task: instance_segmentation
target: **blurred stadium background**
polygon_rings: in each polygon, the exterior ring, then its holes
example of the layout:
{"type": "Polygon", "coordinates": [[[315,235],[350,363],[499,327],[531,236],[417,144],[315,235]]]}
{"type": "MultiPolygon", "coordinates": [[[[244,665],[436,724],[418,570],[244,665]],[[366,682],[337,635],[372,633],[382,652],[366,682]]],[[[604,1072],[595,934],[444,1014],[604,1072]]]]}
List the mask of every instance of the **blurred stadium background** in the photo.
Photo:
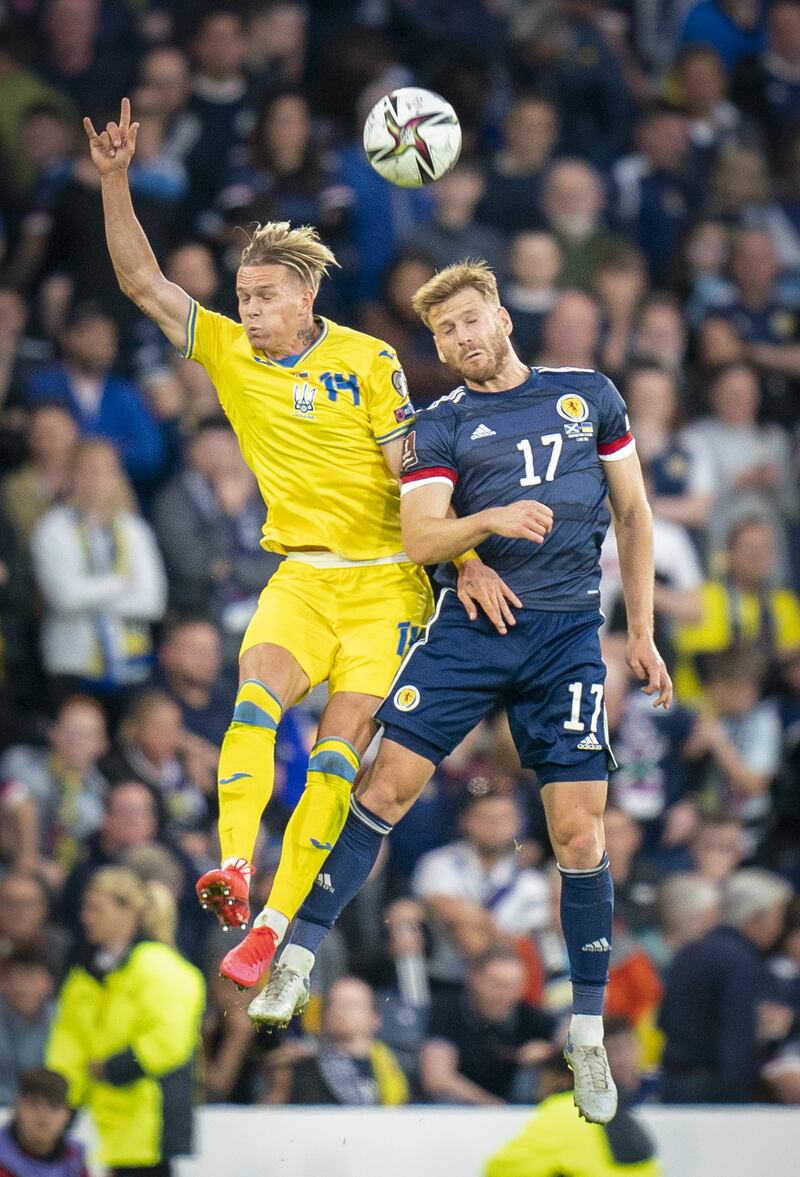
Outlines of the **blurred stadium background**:
{"type": "MultiPolygon", "coordinates": [[[[142,129],[130,179],[137,211],[165,271],[205,305],[236,316],[233,282],[244,224],[276,218],[316,224],[343,266],[320,292],[319,312],[392,341],[419,407],[453,387],[409,301],[434,270],[470,254],[495,266],[521,358],[532,363],[603,368],[624,392],[648,480],[655,519],[658,638],[677,683],[676,707],[657,717],[638,693],[624,664],[624,610],[613,534],[603,555],[609,724],[620,769],[613,779],[606,831],[618,905],[609,1000],[628,1097],[657,1136],[667,1174],[753,1174],[743,1126],[771,1173],[788,1172],[791,1106],[800,1103],[800,492],[800,2],[792,0],[267,0],[219,5],[186,0],[0,0],[0,1105],[13,1105],[21,1072],[42,1062],[58,990],[82,948],[81,899],[98,867],[126,866],[176,904],[176,948],[204,973],[208,990],[195,1088],[199,1104],[239,1106],[202,1112],[203,1155],[174,1167],[187,1177],[224,1173],[221,1140],[230,1165],[252,1138],[251,1172],[395,1172],[374,1158],[425,1124],[417,1173],[477,1174],[541,1095],[546,1051],[569,1001],[554,872],[536,789],[516,761],[502,714],[480,728],[443,765],[325,948],[308,1017],[281,1037],[256,1038],[239,1000],[215,976],[224,937],[195,905],[193,879],[217,859],[214,786],[217,749],[229,719],[239,638],[275,559],[258,548],[263,509],[204,371],[181,360],[118,290],[105,248],[98,181],[87,155],[80,116],[105,123],[128,93],[142,129]],[[431,87],[453,102],[464,128],[463,158],[449,177],[418,192],[392,188],[370,171],[359,143],[363,116],[381,94],[408,83],[431,87]],[[353,1107],[429,1104],[386,1121],[353,1107]],[[734,1118],[659,1106],[740,1104],[734,1118]],[[299,1121],[275,1109],[323,1102],[335,1108],[299,1121]],[[462,1103],[517,1106],[517,1112],[457,1112],[462,1103]],[[103,634],[101,659],[87,654],[92,626],[103,634]]],[[[263,824],[254,887],[265,896],[285,823],[300,791],[321,701],[314,695],[282,721],[277,791],[263,824]]]]}

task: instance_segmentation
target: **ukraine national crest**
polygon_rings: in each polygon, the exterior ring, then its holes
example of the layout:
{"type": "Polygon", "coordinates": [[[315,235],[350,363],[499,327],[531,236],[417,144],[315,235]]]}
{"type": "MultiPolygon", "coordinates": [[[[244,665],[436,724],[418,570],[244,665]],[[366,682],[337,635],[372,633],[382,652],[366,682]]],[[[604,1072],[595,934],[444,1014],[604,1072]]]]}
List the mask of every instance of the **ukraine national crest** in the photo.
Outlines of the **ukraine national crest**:
{"type": "Polygon", "coordinates": [[[315,404],[316,388],[304,381],[302,384],[295,384],[293,388],[294,404],[293,416],[305,419],[314,419],[315,411],[315,404]]]}

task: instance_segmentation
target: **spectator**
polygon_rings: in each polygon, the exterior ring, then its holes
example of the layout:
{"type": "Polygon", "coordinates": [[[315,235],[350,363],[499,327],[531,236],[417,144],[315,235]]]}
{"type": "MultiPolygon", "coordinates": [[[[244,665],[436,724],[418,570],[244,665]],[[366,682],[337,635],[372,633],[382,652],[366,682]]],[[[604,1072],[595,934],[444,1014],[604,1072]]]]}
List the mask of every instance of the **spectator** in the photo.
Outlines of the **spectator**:
{"type": "Polygon", "coordinates": [[[360,324],[361,329],[379,338],[391,341],[405,372],[415,405],[423,405],[450,390],[453,385],[453,375],[438,359],[432,337],[411,308],[411,298],[420,285],[433,276],[435,269],[432,259],[426,254],[408,253],[402,252],[389,265],[383,279],[381,301],[368,303],[363,311],[360,324]]]}
{"type": "Polygon", "coordinates": [[[728,70],[733,71],[739,62],[758,54],[763,45],[764,29],[762,7],[756,0],[699,0],[687,13],[680,39],[682,44],[708,44],[716,49],[728,70]]]}
{"type": "Polygon", "coordinates": [[[25,404],[24,391],[27,375],[34,363],[42,360],[42,353],[49,354],[47,346],[37,346],[25,336],[25,330],[28,314],[25,301],[15,289],[0,284],[0,476],[17,468],[25,457],[24,432],[27,421],[24,411],[25,404]]]}
{"type": "Polygon", "coordinates": [[[158,654],[158,663],[151,684],[166,692],[180,708],[184,728],[218,750],[230,720],[230,695],[218,682],[221,666],[220,634],[215,626],[201,617],[188,617],[176,619],[168,623],[163,634],[158,654]]]}
{"type": "Polygon", "coordinates": [[[467,798],[460,822],[461,839],[424,855],[417,864],[411,883],[413,893],[425,906],[433,920],[434,944],[431,974],[436,980],[458,982],[463,975],[463,960],[491,946],[499,938],[524,934],[546,925],[548,918],[548,887],[540,871],[521,866],[515,849],[522,832],[521,812],[514,798],[488,793],[467,798]]]}
{"type": "Polygon", "coordinates": [[[118,746],[103,762],[103,770],[112,785],[120,781],[136,779],[149,786],[159,798],[164,819],[162,825],[173,836],[192,831],[205,831],[209,820],[209,797],[216,784],[216,758],[212,756],[199,763],[187,746],[180,708],[168,695],[153,689],[140,693],[126,711],[120,724],[118,746]]]}
{"type": "Polygon", "coordinates": [[[28,383],[27,396],[32,406],[42,400],[62,402],[72,414],[82,435],[99,436],[109,439],[118,450],[129,474],[134,480],[147,481],[159,471],[162,458],[162,442],[156,425],[137,387],[111,374],[118,352],[118,333],[114,320],[95,304],[75,307],[68,320],[62,338],[64,362],[35,373],[28,383]]]}
{"type": "Polygon", "coordinates": [[[503,145],[487,168],[485,191],[479,213],[480,220],[509,235],[538,228],[541,221],[540,203],[542,176],[551,158],[559,133],[557,109],[551,101],[538,95],[522,92],[513,99],[503,127],[503,145]]]}
{"type": "Polygon", "coordinates": [[[259,496],[255,480],[243,460],[232,432],[224,430],[224,450],[220,428],[213,427],[214,442],[196,441],[191,452],[194,469],[188,468],[161,492],[154,508],[154,522],[164,556],[176,579],[171,604],[173,608],[205,611],[217,624],[222,636],[223,663],[229,668],[235,666],[243,633],[254,611],[259,593],[280,561],[278,557],[266,554],[260,546],[264,506],[259,496]]]}
{"type": "Polygon", "coordinates": [[[69,1103],[67,1084],[63,1076],[42,1067],[34,1067],[20,1076],[19,1093],[13,1105],[12,1119],[0,1132],[0,1172],[6,1177],[52,1177],[89,1177],[83,1146],[67,1134],[75,1114],[69,1103]]]}
{"type": "MultiPolygon", "coordinates": [[[[44,78],[69,96],[79,110],[95,112],[112,108],[120,87],[127,91],[131,83],[133,61],[129,43],[125,45],[123,36],[111,39],[112,25],[107,20],[102,27],[100,6],[93,0],[49,0],[44,9],[41,31],[43,40],[42,53],[39,69],[44,78]]],[[[117,23],[117,33],[123,32],[117,23]]]]}
{"type": "Polygon", "coordinates": [[[387,953],[392,965],[393,974],[388,985],[378,990],[378,998],[383,997],[380,1037],[392,1049],[414,1090],[418,1089],[418,1059],[427,1026],[431,996],[427,973],[426,951],[427,947],[423,907],[413,900],[400,898],[385,908],[384,916],[387,932],[387,953]]]}
{"type": "Polygon", "coordinates": [[[251,76],[257,79],[260,86],[269,92],[288,86],[298,86],[306,79],[309,13],[305,5],[297,0],[263,0],[250,8],[246,28],[246,65],[251,76]]]}
{"type": "Polygon", "coordinates": [[[0,976],[0,1104],[5,1107],[10,1105],[17,1096],[20,1077],[27,1070],[42,1064],[53,1014],[54,979],[43,957],[31,951],[18,950],[5,959],[0,976]]]}
{"type": "Polygon", "coordinates": [[[561,250],[563,262],[560,284],[582,290],[591,290],[595,270],[610,250],[622,245],[622,240],[606,228],[603,219],[603,212],[606,201],[601,176],[591,165],[580,159],[562,159],[551,166],[544,181],[541,202],[546,227],[555,237],[561,250]]]}
{"type": "Polygon", "coordinates": [[[546,6],[523,6],[512,26],[512,39],[516,49],[511,71],[521,85],[534,85],[551,99],[559,111],[562,128],[560,146],[564,152],[589,159],[599,168],[606,168],[627,146],[630,130],[631,105],[620,61],[597,23],[595,6],[585,0],[569,3],[561,2],[546,6]]]}
{"type": "Polygon", "coordinates": [[[745,518],[760,516],[779,533],[785,523],[796,518],[798,510],[798,492],[797,481],[791,466],[789,437],[779,425],[760,424],[758,420],[761,397],[758,375],[750,365],[738,363],[724,368],[715,376],[708,390],[712,413],[687,427],[685,437],[687,445],[702,449],[711,470],[715,486],[715,499],[708,530],[711,552],[721,549],[730,526],[745,518]]]}
{"type": "Polygon", "coordinates": [[[698,873],[686,871],[668,875],[659,886],[657,901],[660,934],[663,950],[662,962],[667,964],[685,945],[702,938],[720,922],[720,889],[718,884],[698,873]]]}
{"type": "Polygon", "coordinates": [[[23,189],[30,181],[30,171],[26,169],[21,147],[21,131],[26,112],[40,103],[52,103],[60,110],[65,120],[71,122],[75,119],[75,109],[62,91],[48,84],[24,64],[28,49],[18,31],[9,23],[4,23],[0,37],[0,146],[7,157],[17,185],[23,189]]]}
{"type": "Polygon", "coordinates": [[[634,817],[614,805],[609,805],[604,814],[606,845],[614,887],[615,899],[614,914],[621,924],[633,934],[644,932],[656,926],[655,907],[660,871],[639,854],[642,843],[642,829],[634,817]]]}
{"type": "MultiPolygon", "coordinates": [[[[675,855],[684,847],[695,830],[696,816],[692,775],[685,750],[697,722],[696,714],[675,702],[668,712],[655,712],[640,691],[626,663],[623,641],[614,638],[604,641],[603,654],[608,670],[605,687],[604,700],[612,745],[620,767],[611,780],[610,795],[615,809],[626,815],[633,828],[619,826],[629,837],[633,853],[640,849],[636,842],[641,841],[644,857],[663,866],[671,866],[675,855]]],[[[649,909],[652,898],[644,888],[644,902],[649,909]]],[[[624,869],[617,863],[624,879],[624,869]]],[[[629,924],[635,932],[637,923],[629,924]]]]}
{"type": "Polygon", "coordinates": [[[0,760],[0,778],[3,782],[3,810],[13,829],[12,858],[15,870],[41,872],[55,886],[59,885],[78,857],[81,846],[100,826],[107,783],[97,764],[107,749],[106,719],[102,708],[96,700],[88,696],[74,695],[65,697],[49,729],[47,746],[16,745],[8,749],[0,760]]]}
{"type": "Polygon", "coordinates": [[[692,162],[700,178],[704,178],[720,150],[748,139],[752,140],[757,133],[755,127],[747,126],[741,111],[728,98],[729,83],[722,60],[716,50],[708,44],[690,44],[683,48],[676,60],[676,78],[680,99],[688,119],[688,137],[692,155],[692,162]]]}
{"type": "Polygon", "coordinates": [[[498,228],[476,221],[476,209],[486,189],[486,182],[478,165],[463,161],[439,180],[434,189],[435,207],[432,219],[413,229],[404,243],[405,247],[429,255],[438,270],[462,260],[466,256],[478,256],[487,261],[501,282],[507,268],[505,236],[498,228]]]}
{"type": "Polygon", "coordinates": [[[219,6],[205,9],[198,22],[191,39],[192,73],[192,92],[188,107],[199,123],[199,130],[192,149],[185,161],[190,177],[190,196],[186,211],[190,232],[202,227],[202,213],[212,207],[224,182],[231,148],[246,139],[252,129],[254,119],[251,103],[251,90],[244,69],[245,43],[242,17],[236,11],[219,6]]]}
{"type": "Polygon", "coordinates": [[[350,1106],[397,1106],[408,1101],[408,1084],[394,1055],[377,1037],[381,1020],[375,1008],[373,993],[365,983],[351,976],[336,981],[329,992],[323,1013],[322,1034],[312,1054],[299,1058],[289,1067],[275,1073],[270,1101],[294,1104],[342,1104],[350,1106]]]}
{"type": "Polygon", "coordinates": [[[511,949],[492,948],[477,956],[471,963],[464,990],[460,995],[442,994],[434,1000],[426,1039],[420,1055],[420,1073],[423,1093],[431,1102],[473,1105],[498,1105],[511,1102],[529,1102],[533,1085],[531,1069],[549,1053],[555,1032],[554,1020],[550,1015],[521,1003],[526,979],[523,964],[511,949]]]}
{"type": "Polygon", "coordinates": [[[80,934],[80,911],[83,894],[95,871],[106,866],[127,865],[134,848],[160,846],[168,852],[177,865],[181,878],[178,899],[179,920],[177,934],[179,948],[194,962],[202,959],[208,928],[193,891],[197,867],[182,848],[160,834],[158,799],[149,787],[136,780],[120,781],[106,796],[103,821],[99,831],[85,842],[81,856],[67,878],[60,896],[59,915],[63,924],[76,936],[80,934]]]}
{"type": "Polygon", "coordinates": [[[781,723],[775,701],[761,699],[767,661],[756,646],[742,644],[710,656],[707,660],[705,678],[711,709],[710,715],[700,720],[689,741],[692,755],[708,754],[710,762],[701,800],[713,812],[721,809],[730,810],[743,824],[747,847],[751,856],[764,839],[770,814],[770,787],[778,769],[781,749],[781,723]]]}
{"type": "Polygon", "coordinates": [[[70,487],[78,432],[74,418],[67,408],[57,403],[46,403],[32,409],[28,431],[29,460],[18,469],[7,475],[2,484],[3,505],[21,543],[27,547],[36,525],[45,513],[67,495],[70,487]]]}
{"type": "Polygon", "coordinates": [[[38,956],[44,960],[51,975],[59,981],[64,976],[71,939],[65,928],[51,919],[51,901],[50,894],[41,876],[8,871],[0,880],[0,963],[18,953],[38,956]]]}
{"type": "Polygon", "coordinates": [[[313,224],[317,227],[328,245],[337,252],[345,239],[352,195],[337,173],[335,157],[321,140],[314,128],[308,99],[300,92],[287,90],[271,94],[259,112],[247,151],[233,154],[228,174],[217,199],[220,221],[220,239],[226,243],[236,242],[236,226],[255,220],[261,222],[271,219],[313,224]]]}
{"type": "Polygon", "coordinates": [[[700,680],[698,676],[705,655],[726,650],[738,641],[757,643],[768,658],[777,662],[800,646],[800,601],[794,592],[777,578],[778,562],[777,536],[774,527],[762,517],[743,518],[728,533],[724,574],[707,581],[702,587],[703,611],[699,623],[681,625],[676,633],[679,659],[675,677],[677,692],[684,702],[701,696],[700,680]]]}
{"type": "Polygon", "coordinates": [[[646,463],[652,489],[651,506],[658,517],[698,531],[707,523],[712,503],[714,486],[702,450],[689,450],[680,432],[680,405],[677,382],[671,373],[655,365],[641,364],[628,370],[625,388],[625,396],[640,459],[646,463]]]}
{"type": "Polygon", "coordinates": [[[509,254],[509,280],[503,295],[503,301],[511,316],[513,325],[513,342],[518,355],[526,362],[531,362],[541,349],[544,317],[553,309],[557,296],[556,284],[561,272],[561,253],[556,241],[550,234],[522,230],[512,239],[509,254]]]}
{"type": "Polygon", "coordinates": [[[152,47],[141,58],[138,71],[139,92],[150,105],[161,112],[166,122],[165,135],[162,144],[162,154],[184,166],[188,156],[202,133],[199,117],[186,109],[191,92],[189,63],[186,55],[179,47],[164,44],[152,47]]]}
{"type": "Polygon", "coordinates": [[[214,967],[206,977],[207,1003],[203,1023],[203,1092],[207,1103],[240,1104],[257,1103],[262,1093],[259,1081],[258,1057],[253,1048],[256,1029],[247,1014],[247,1006],[252,998],[250,994],[232,994],[230,986],[214,967]]]}
{"type": "Polygon", "coordinates": [[[766,16],[767,32],[766,43],[757,57],[750,55],[742,62],[737,73],[735,95],[738,105],[759,121],[765,133],[774,159],[779,159],[788,137],[796,131],[800,114],[800,85],[797,80],[800,63],[800,9],[794,0],[776,0],[769,5],[766,16]]]}
{"type": "Polygon", "coordinates": [[[42,629],[42,659],[56,697],[79,689],[112,696],[146,679],[152,658],[150,624],[163,616],[166,590],[163,565],[152,532],[143,519],[125,509],[126,487],[115,449],[104,440],[84,440],[77,451],[73,476],[71,505],[53,508],[40,520],[33,535],[32,548],[36,580],[47,607],[42,629]]]}
{"type": "Polygon", "coordinates": [[[746,854],[746,843],[741,821],[731,814],[722,813],[702,815],[692,838],[687,868],[695,871],[703,878],[718,886],[726,882],[743,861],[746,854]]]}
{"type": "Polygon", "coordinates": [[[680,305],[670,293],[657,293],[645,297],[639,309],[639,316],[634,339],[632,359],[660,366],[681,381],[687,346],[687,333],[680,305]]]}
{"type": "Polygon", "coordinates": [[[714,311],[729,319],[739,338],[746,344],[748,357],[764,375],[767,381],[768,403],[772,417],[792,420],[792,404],[786,404],[791,387],[786,381],[800,377],[800,358],[798,296],[794,289],[787,291],[785,282],[781,282],[783,268],[776,251],[770,232],[763,228],[742,229],[734,236],[730,266],[734,286],[727,302],[714,311]]]}
{"type": "Polygon", "coordinates": [[[563,367],[592,368],[596,367],[601,333],[601,324],[599,308],[593,298],[577,290],[565,290],[558,296],[554,305],[544,320],[542,335],[542,349],[537,361],[538,365],[555,368],[563,367]]]}
{"type": "Polygon", "coordinates": [[[172,1157],[189,1154],[192,1146],[193,1061],[199,1046],[204,990],[202,975],[170,946],[176,915],[169,893],[155,883],[143,888],[134,873],[123,868],[107,868],[94,875],[84,897],[81,913],[87,944],[86,956],[71,969],[60,993],[47,1052],[47,1064],[68,1079],[70,1103],[90,1111],[99,1137],[101,1159],[117,1177],[156,1166],[169,1177],[172,1157]]]}
{"type": "Polygon", "coordinates": [[[625,246],[609,252],[603,261],[595,268],[593,283],[595,292],[601,303],[605,319],[605,336],[601,360],[603,371],[615,378],[623,372],[633,347],[633,331],[639,307],[647,288],[647,270],[644,255],[636,247],[625,246]]]}
{"type": "Polygon", "coordinates": [[[643,251],[648,260],[651,279],[656,286],[663,286],[672,270],[677,248],[686,225],[690,208],[697,205],[697,178],[690,169],[688,120],[680,110],[656,105],[644,111],[637,125],[638,154],[622,158],[615,166],[614,175],[616,189],[615,220],[643,251]]]}
{"type": "Polygon", "coordinates": [[[493,1155],[486,1165],[483,1177],[582,1177],[590,1172],[593,1177],[623,1177],[627,1173],[641,1177],[660,1177],[662,1169],[655,1157],[655,1146],[649,1134],[628,1110],[635,1099],[639,1081],[636,1040],[628,1023],[618,1020],[606,1024],[605,1044],[619,1093],[619,1110],[611,1126],[582,1123],[572,1099],[572,1080],[561,1051],[552,1051],[541,1064],[536,1113],[519,1135],[493,1155]]]}
{"type": "Polygon", "coordinates": [[[759,1065],[758,1008],[769,992],[765,972],[759,954],[772,948],[779,937],[791,889],[782,879],[763,870],[746,869],[735,872],[723,891],[720,926],[711,930],[703,938],[685,945],[676,955],[668,973],[660,1023],[666,1037],[663,1065],[662,1101],[666,1103],[748,1103],[754,1096],[759,1065]]]}

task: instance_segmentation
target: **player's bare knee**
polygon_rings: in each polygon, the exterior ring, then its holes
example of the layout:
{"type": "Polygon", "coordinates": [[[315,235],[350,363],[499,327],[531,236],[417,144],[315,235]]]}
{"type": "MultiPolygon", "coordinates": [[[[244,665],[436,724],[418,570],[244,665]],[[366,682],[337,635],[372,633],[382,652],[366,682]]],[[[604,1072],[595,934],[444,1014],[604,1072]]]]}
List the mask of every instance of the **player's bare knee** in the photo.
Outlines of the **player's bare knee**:
{"type": "Polygon", "coordinates": [[[393,825],[411,808],[419,793],[417,788],[394,773],[377,771],[373,773],[358,794],[359,798],[371,812],[393,825]]]}
{"type": "Polygon", "coordinates": [[[565,822],[560,830],[557,826],[552,834],[557,860],[562,867],[575,870],[590,870],[598,865],[604,853],[604,841],[601,824],[589,819],[585,825],[577,824],[573,821],[565,822]]]}

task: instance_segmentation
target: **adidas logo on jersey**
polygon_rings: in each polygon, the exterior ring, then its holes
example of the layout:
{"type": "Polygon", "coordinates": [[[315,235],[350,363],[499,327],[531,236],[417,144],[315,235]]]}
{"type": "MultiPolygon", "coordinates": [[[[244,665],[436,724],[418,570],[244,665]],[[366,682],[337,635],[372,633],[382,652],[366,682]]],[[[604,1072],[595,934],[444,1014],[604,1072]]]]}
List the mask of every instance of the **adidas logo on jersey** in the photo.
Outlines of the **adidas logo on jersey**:
{"type": "Polygon", "coordinates": [[[492,436],[496,436],[496,431],[483,424],[479,424],[471,434],[471,440],[476,440],[492,436]]]}
{"type": "Polygon", "coordinates": [[[583,945],[581,949],[582,952],[610,952],[611,946],[605,937],[603,937],[598,940],[583,945]]]}
{"type": "Polygon", "coordinates": [[[332,884],[330,873],[324,872],[317,875],[316,885],[329,893],[333,894],[335,890],[332,884]]]}
{"type": "Polygon", "coordinates": [[[577,748],[579,750],[594,751],[603,751],[603,746],[598,740],[594,733],[590,733],[578,743],[577,748]]]}

